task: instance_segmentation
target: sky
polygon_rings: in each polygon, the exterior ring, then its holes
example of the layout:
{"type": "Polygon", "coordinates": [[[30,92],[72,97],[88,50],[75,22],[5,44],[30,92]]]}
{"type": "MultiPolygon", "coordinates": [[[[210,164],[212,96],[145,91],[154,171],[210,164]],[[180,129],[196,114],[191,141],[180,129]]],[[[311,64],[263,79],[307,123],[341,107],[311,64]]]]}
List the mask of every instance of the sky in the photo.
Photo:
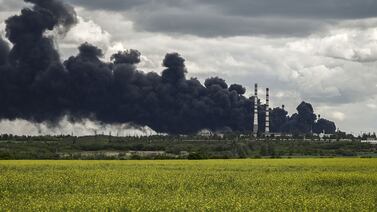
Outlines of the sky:
{"type": "MultiPolygon", "coordinates": [[[[66,34],[56,37],[56,44],[63,60],[78,53],[77,47],[82,43],[87,41],[104,49],[106,61],[115,52],[126,49],[138,49],[142,54],[142,61],[138,68],[145,71],[161,72],[163,68],[161,64],[166,52],[178,52],[185,58],[189,77],[196,77],[202,81],[211,76],[218,76],[230,83],[240,83],[248,89],[247,95],[252,95],[254,82],[259,84],[261,96],[266,87],[270,87],[271,107],[284,105],[291,114],[295,112],[298,104],[302,101],[311,102],[316,113],[335,122],[340,130],[355,133],[377,131],[377,0],[318,0],[314,1],[302,0],[181,0],[65,0],[74,6],[79,18],[79,23],[66,34]]],[[[32,134],[51,131],[44,126],[36,126],[21,120],[0,122],[0,133],[9,132],[17,134],[22,128],[32,134]]],[[[20,9],[29,5],[20,0],[0,0],[0,34],[4,34],[4,21],[10,16],[19,13],[20,9]]],[[[66,123],[66,128],[61,132],[68,133],[73,126],[66,123]]],[[[90,133],[100,128],[92,127],[90,133]]],[[[104,126],[104,130],[112,127],[104,126]]]]}

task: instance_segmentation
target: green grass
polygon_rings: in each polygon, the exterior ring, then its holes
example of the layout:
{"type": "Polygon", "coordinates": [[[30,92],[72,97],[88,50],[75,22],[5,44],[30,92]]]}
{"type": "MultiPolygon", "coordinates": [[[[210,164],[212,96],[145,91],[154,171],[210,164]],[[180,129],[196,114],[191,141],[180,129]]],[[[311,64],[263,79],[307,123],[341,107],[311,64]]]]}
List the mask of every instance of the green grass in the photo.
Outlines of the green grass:
{"type": "Polygon", "coordinates": [[[375,211],[377,207],[377,159],[357,159],[337,158],[335,159],[272,159],[238,160],[180,161],[0,161],[0,211],[51,211],[72,210],[86,211],[90,210],[143,211],[181,211],[185,210],[194,211],[293,211],[375,211]]]}

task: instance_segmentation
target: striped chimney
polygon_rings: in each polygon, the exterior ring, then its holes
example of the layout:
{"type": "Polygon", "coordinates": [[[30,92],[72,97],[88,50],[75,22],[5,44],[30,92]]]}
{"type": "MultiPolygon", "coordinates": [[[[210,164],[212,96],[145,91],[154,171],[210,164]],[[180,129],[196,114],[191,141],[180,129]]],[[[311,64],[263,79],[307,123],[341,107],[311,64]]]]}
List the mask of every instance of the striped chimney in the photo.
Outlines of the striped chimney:
{"type": "Polygon", "coordinates": [[[269,112],[269,88],[266,88],[266,107],[265,122],[265,132],[267,135],[270,131],[270,127],[269,112]]]}
{"type": "Polygon", "coordinates": [[[254,116],[253,129],[253,133],[256,138],[258,131],[258,84],[255,84],[254,101],[254,116]]]}

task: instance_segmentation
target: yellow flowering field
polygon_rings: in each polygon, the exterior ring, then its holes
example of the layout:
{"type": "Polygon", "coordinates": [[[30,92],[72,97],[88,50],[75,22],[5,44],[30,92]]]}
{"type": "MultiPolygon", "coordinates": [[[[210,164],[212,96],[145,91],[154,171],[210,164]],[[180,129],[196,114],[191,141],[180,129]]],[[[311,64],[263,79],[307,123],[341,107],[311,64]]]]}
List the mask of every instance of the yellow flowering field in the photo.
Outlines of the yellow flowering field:
{"type": "Polygon", "coordinates": [[[333,159],[255,159],[233,160],[179,161],[0,161],[0,211],[144,211],[293,211],[375,211],[377,207],[377,159],[335,158],[333,159]]]}

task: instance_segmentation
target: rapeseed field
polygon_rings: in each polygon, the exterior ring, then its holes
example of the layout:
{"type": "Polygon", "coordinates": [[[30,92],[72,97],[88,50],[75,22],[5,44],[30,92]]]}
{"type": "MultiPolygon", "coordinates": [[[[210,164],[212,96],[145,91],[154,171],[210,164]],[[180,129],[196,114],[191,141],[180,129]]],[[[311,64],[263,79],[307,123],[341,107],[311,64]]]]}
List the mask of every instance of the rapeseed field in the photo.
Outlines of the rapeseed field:
{"type": "Polygon", "coordinates": [[[375,211],[377,207],[377,159],[336,158],[334,159],[255,159],[233,160],[179,161],[0,161],[0,211],[184,211],[366,211],[375,211]]]}

